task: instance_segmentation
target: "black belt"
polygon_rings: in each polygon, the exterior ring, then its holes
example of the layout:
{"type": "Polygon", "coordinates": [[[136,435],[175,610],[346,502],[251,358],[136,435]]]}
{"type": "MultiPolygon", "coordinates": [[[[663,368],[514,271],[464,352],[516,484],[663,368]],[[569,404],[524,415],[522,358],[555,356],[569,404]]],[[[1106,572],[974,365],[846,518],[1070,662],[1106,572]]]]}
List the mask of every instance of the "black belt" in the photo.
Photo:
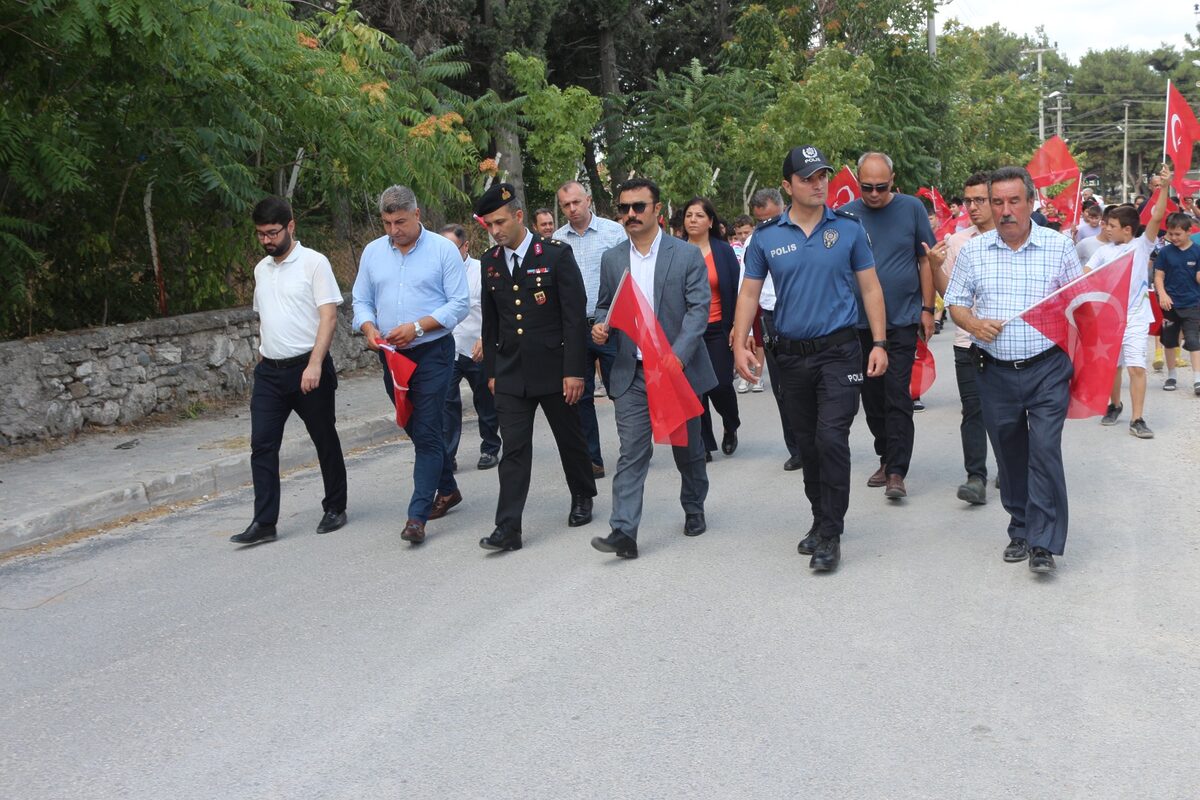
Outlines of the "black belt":
{"type": "Polygon", "coordinates": [[[285,359],[280,359],[262,358],[262,363],[275,368],[287,368],[306,363],[310,360],[312,352],[311,350],[306,353],[293,357],[285,359]]]}
{"type": "Polygon", "coordinates": [[[976,348],[984,362],[999,367],[1017,370],[1025,369],[1054,355],[1063,352],[1057,345],[1028,358],[1010,361],[1003,360],[995,358],[981,348],[976,348]]]}
{"type": "Polygon", "coordinates": [[[831,347],[856,340],[858,336],[856,329],[852,327],[847,327],[822,337],[803,340],[793,340],[782,337],[776,337],[771,344],[770,348],[775,354],[790,355],[811,355],[831,347]]]}

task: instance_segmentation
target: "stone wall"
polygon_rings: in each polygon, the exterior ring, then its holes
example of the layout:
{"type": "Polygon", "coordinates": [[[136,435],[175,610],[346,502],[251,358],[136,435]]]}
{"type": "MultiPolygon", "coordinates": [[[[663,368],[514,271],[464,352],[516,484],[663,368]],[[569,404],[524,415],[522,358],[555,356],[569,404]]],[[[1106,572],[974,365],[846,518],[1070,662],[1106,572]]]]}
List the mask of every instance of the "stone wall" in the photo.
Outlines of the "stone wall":
{"type": "MultiPolygon", "coordinates": [[[[76,435],[85,426],[104,427],[134,423],[152,413],[179,410],[198,400],[231,398],[247,395],[258,350],[257,315],[248,307],[206,312],[0,343],[0,447],[36,440],[76,435]]],[[[365,350],[362,339],[351,335],[352,306],[348,297],[339,310],[339,322],[331,351],[339,372],[377,363],[375,355],[365,350]]]]}

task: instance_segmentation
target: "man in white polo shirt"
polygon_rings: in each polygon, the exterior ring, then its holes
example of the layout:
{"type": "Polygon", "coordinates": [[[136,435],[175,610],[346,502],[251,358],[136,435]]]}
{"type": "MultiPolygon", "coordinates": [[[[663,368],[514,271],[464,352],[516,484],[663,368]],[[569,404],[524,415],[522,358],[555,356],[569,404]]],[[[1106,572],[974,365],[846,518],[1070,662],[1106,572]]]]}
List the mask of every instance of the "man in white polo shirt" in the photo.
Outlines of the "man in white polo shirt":
{"type": "Polygon", "coordinates": [[[255,267],[254,308],[260,316],[260,360],[255,369],[251,405],[251,465],[255,495],[254,519],[244,532],[230,537],[233,542],[246,545],[275,540],[280,503],[279,452],[286,420],[294,410],[304,422],[317,451],[324,483],[323,514],[316,532],[329,533],[346,524],[347,481],[343,455],[335,424],[336,371],[328,353],[336,324],[338,306],[344,301],[327,258],[295,241],[293,212],[287,200],[270,196],[259,203],[252,212],[256,234],[267,255],[255,267]]]}

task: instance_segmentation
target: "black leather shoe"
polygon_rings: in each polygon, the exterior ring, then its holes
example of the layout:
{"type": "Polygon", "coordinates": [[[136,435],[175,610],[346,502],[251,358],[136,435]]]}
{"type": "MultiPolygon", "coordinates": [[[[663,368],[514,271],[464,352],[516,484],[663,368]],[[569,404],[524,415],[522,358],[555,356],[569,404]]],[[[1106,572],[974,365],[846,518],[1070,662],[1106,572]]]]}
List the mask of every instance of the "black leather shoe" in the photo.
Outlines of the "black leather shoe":
{"type": "Polygon", "coordinates": [[[638,555],[636,541],[619,531],[613,531],[606,537],[594,537],[591,541],[592,546],[600,552],[613,553],[621,558],[636,559],[638,555]]]}
{"type": "Polygon", "coordinates": [[[836,569],[840,561],[840,540],[836,538],[828,539],[819,539],[816,549],[811,557],[809,567],[815,571],[832,571],[836,569]]]}
{"type": "Polygon", "coordinates": [[[785,463],[783,467],[784,471],[794,471],[800,469],[802,466],[802,459],[798,456],[791,456],[785,463]]]}
{"type": "Polygon", "coordinates": [[[703,534],[707,529],[704,513],[700,512],[698,513],[689,513],[685,515],[685,521],[683,531],[686,536],[697,536],[703,534]]]}
{"type": "Polygon", "coordinates": [[[316,529],[317,534],[324,534],[338,530],[346,524],[347,518],[345,511],[339,512],[326,511],[316,529]]]}
{"type": "Polygon", "coordinates": [[[569,527],[578,527],[592,522],[593,498],[585,496],[579,495],[573,497],[568,519],[568,523],[569,527]]]}
{"type": "Polygon", "coordinates": [[[806,555],[814,555],[820,542],[820,538],[818,534],[818,524],[814,521],[813,525],[802,540],[798,544],[797,549],[799,554],[806,555]]]}
{"type": "Polygon", "coordinates": [[[731,455],[736,451],[738,444],[738,438],[735,430],[726,429],[723,437],[721,446],[722,452],[726,455],[731,455]]]}
{"type": "Polygon", "coordinates": [[[499,464],[499,459],[497,455],[489,453],[482,453],[477,463],[477,470],[485,470],[494,468],[499,464]]]}
{"type": "Polygon", "coordinates": [[[1057,568],[1053,556],[1047,549],[1036,547],[1031,549],[1029,556],[1029,568],[1032,572],[1042,574],[1053,572],[1057,568]]]}
{"type": "Polygon", "coordinates": [[[261,525],[256,522],[252,522],[242,533],[231,536],[230,541],[234,543],[246,545],[269,541],[273,541],[277,539],[276,527],[273,525],[261,525]]]}
{"type": "Polygon", "coordinates": [[[705,455],[705,459],[704,459],[706,463],[711,463],[713,460],[712,451],[706,451],[705,455]]]}
{"type": "Polygon", "coordinates": [[[605,468],[601,465],[592,462],[592,470],[594,479],[600,479],[606,477],[605,468]]]}
{"type": "Polygon", "coordinates": [[[514,551],[522,549],[522,542],[520,533],[509,533],[497,527],[490,536],[481,539],[479,543],[481,548],[492,551],[514,551]]]}
{"type": "Polygon", "coordinates": [[[1003,558],[1005,562],[1015,563],[1023,561],[1029,557],[1029,548],[1026,540],[1022,539],[1013,538],[1005,549],[1003,554],[1003,558]]]}

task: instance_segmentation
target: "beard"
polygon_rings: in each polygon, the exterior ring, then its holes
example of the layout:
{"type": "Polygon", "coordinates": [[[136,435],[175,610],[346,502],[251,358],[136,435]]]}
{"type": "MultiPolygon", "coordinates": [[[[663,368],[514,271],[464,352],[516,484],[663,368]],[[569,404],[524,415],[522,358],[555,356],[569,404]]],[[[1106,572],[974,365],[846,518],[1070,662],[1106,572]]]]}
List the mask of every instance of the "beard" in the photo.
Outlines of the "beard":
{"type": "Polygon", "coordinates": [[[268,244],[264,245],[264,250],[267,256],[278,257],[284,255],[291,249],[293,242],[292,235],[286,232],[283,238],[278,244],[268,244]]]}

